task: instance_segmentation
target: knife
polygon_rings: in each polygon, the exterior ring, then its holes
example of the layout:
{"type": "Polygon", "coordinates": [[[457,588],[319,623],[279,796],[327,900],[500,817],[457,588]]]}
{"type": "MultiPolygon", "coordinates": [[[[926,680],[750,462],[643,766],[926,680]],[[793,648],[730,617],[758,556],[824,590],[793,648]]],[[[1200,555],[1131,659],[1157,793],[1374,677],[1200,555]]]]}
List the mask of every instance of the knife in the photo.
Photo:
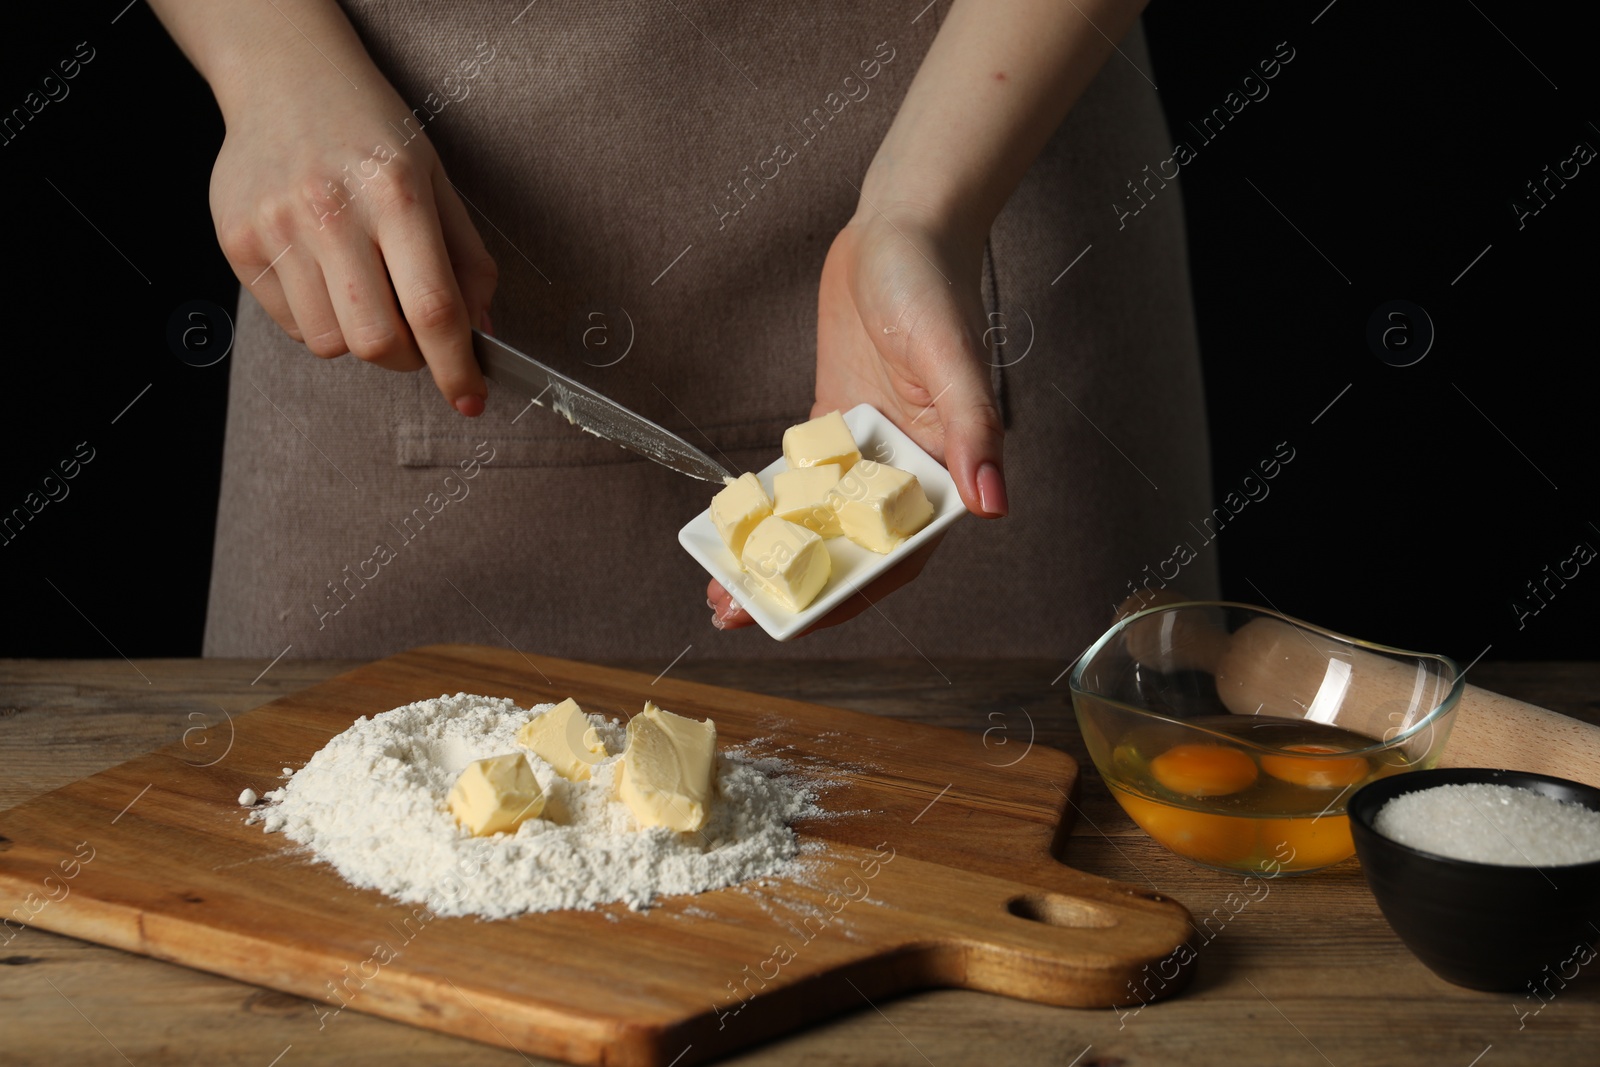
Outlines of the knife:
{"type": "Polygon", "coordinates": [[[676,434],[505,343],[476,329],[472,331],[473,351],[484,375],[499,385],[530,396],[532,404],[547,408],[581,429],[678,472],[719,485],[734,476],[720,464],[676,434]]]}

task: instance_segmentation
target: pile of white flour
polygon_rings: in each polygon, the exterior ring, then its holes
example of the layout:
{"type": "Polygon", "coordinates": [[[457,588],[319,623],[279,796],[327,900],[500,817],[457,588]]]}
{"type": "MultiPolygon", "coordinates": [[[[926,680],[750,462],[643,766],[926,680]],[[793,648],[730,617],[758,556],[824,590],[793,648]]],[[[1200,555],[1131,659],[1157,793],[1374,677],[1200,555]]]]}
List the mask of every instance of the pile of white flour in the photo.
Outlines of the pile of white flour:
{"type": "Polygon", "coordinates": [[[625,739],[625,724],[588,716],[612,755],[595,767],[590,781],[569,783],[531,752],[526,753],[547,799],[544,817],[525,820],[514,833],[475,837],[459,825],[446,806],[446,797],[462,768],[478,759],[522,750],[514,740],[521,725],[554,705],[523,709],[507,699],[457,693],[360,719],[326,745],[248,818],[307,847],[316,859],[332,864],[348,882],[448,916],[473,915],[494,918],[561,909],[588,909],[618,901],[640,910],[661,896],[696,893],[785,872],[796,863],[797,843],[790,821],[824,815],[808,787],[770,772],[775,761],[721,751],[710,821],[702,832],[678,833],[663,827],[641,828],[613,788],[625,739]]]}

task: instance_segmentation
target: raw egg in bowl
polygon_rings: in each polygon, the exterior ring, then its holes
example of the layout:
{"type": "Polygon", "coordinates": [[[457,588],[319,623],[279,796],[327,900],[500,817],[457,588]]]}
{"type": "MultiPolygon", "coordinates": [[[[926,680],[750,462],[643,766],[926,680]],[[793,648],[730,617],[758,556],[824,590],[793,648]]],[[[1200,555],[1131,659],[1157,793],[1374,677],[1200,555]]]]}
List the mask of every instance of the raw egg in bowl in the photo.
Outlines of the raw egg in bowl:
{"type": "Polygon", "coordinates": [[[1313,871],[1347,859],[1355,852],[1345,805],[1354,791],[1374,779],[1435,764],[1443,747],[1463,686],[1462,673],[1451,659],[1359,641],[1261,608],[1226,602],[1187,602],[1156,605],[1120,619],[1078,659],[1069,684],[1076,716],[1092,760],[1124,811],[1153,839],[1198,864],[1216,869],[1274,874],[1313,871]]]}

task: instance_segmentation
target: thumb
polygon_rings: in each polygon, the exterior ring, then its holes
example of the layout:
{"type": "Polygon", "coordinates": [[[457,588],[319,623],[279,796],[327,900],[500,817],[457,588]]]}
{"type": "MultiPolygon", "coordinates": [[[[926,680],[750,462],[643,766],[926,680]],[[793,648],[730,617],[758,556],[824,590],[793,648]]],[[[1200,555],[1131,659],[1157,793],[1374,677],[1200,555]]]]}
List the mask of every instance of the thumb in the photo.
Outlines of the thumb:
{"type": "Polygon", "coordinates": [[[948,384],[940,386],[934,402],[943,437],[945,463],[968,510],[981,517],[996,518],[1008,514],[1008,503],[1003,471],[1003,424],[983,362],[964,352],[950,369],[948,384]]]}
{"type": "MultiPolygon", "coordinates": [[[[913,376],[929,396],[930,410],[925,409],[912,420],[926,426],[936,415],[938,427],[934,434],[942,448],[940,458],[949,471],[966,508],[978,517],[995,518],[1007,515],[1008,503],[1002,467],[1004,428],[977,332],[970,324],[978,310],[962,308],[955,300],[938,300],[906,340],[913,376]]],[[[919,426],[903,427],[914,434],[919,426]]]]}

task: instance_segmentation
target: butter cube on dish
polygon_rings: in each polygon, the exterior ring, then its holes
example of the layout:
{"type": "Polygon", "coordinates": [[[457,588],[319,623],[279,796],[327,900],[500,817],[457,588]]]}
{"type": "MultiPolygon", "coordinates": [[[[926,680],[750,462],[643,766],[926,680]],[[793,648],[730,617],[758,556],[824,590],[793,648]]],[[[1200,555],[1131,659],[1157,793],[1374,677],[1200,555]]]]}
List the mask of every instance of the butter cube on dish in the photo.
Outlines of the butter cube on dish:
{"type": "Polygon", "coordinates": [[[795,470],[827,464],[838,464],[842,472],[848,472],[861,458],[858,446],[839,411],[833,411],[802,424],[790,427],[785,431],[782,442],[784,456],[790,469],[795,470]]]}
{"type": "Polygon", "coordinates": [[[775,475],[773,513],[787,521],[804,526],[825,538],[838,536],[841,532],[836,515],[827,501],[828,492],[837,484],[843,471],[838,464],[829,463],[780,472],[775,475]]]}
{"type": "Polygon", "coordinates": [[[714,496],[709,509],[710,516],[720,536],[735,557],[739,557],[749,534],[757,524],[772,514],[772,503],[755,473],[747,472],[732,480],[714,496]]]}
{"type": "Polygon", "coordinates": [[[476,836],[515,831],[525,819],[538,817],[544,810],[545,798],[526,757],[519,752],[473,761],[461,773],[448,795],[447,802],[450,811],[476,836]]]}
{"type": "Polygon", "coordinates": [[[604,743],[577,703],[569,697],[547,712],[530,720],[517,733],[517,742],[550,764],[557,774],[571,782],[590,779],[593,766],[606,758],[609,754],[604,743]]]}
{"type": "Polygon", "coordinates": [[[930,521],[935,511],[915,476],[906,471],[869,460],[860,463],[850,470],[829,493],[829,500],[845,537],[871,551],[887,553],[930,521]]]}
{"type": "Polygon", "coordinates": [[[748,536],[741,557],[742,566],[777,600],[792,611],[800,612],[814,599],[826,583],[831,573],[831,560],[825,542],[813,531],[774,515],[762,520],[748,536]]]}
{"type": "Polygon", "coordinates": [[[628,721],[627,744],[622,757],[618,794],[642,827],[664,826],[679,832],[699,831],[708,823],[715,779],[716,751],[716,727],[711,720],[700,721],[670,713],[647,701],[642,712],[628,721]]]}

